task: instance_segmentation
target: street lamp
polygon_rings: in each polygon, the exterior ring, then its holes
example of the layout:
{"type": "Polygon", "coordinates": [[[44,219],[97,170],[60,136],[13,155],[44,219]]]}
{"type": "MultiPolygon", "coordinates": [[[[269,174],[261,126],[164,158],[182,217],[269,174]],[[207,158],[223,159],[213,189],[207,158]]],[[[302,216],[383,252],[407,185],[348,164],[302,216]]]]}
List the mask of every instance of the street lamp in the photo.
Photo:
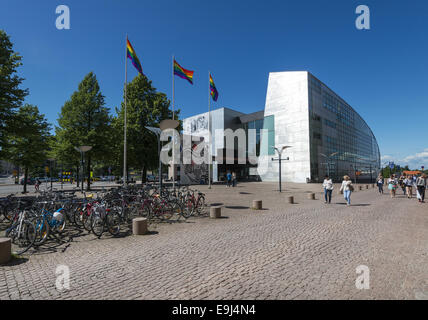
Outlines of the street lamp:
{"type": "Polygon", "coordinates": [[[326,162],[327,166],[327,174],[330,178],[330,170],[331,158],[339,153],[340,152],[335,152],[329,155],[328,156],[322,153],[320,153],[320,155],[326,158],[327,164],[326,162]]]}
{"type": "Polygon", "coordinates": [[[49,163],[50,177],[50,183],[51,187],[50,188],[52,192],[53,187],[52,182],[53,184],[52,177],[52,162],[56,160],[54,158],[50,158],[48,159],[49,163]]]}
{"type": "Polygon", "coordinates": [[[92,149],[92,146],[81,146],[79,147],[74,147],[76,151],[80,152],[81,154],[81,161],[82,173],[81,178],[82,180],[81,189],[83,193],[84,185],[84,154],[92,149]]]}
{"type": "Polygon", "coordinates": [[[145,128],[155,134],[157,138],[158,142],[158,146],[159,164],[159,178],[160,192],[162,189],[162,172],[160,152],[160,137],[162,130],[159,128],[146,126],[145,128]]]}
{"type": "Polygon", "coordinates": [[[279,190],[280,194],[282,192],[281,183],[281,164],[282,160],[289,160],[289,157],[288,157],[284,159],[281,158],[282,154],[282,152],[286,149],[292,147],[290,146],[283,146],[280,151],[277,147],[271,146],[277,151],[278,155],[278,159],[276,159],[272,158],[272,161],[278,161],[279,163],[279,190]]]}

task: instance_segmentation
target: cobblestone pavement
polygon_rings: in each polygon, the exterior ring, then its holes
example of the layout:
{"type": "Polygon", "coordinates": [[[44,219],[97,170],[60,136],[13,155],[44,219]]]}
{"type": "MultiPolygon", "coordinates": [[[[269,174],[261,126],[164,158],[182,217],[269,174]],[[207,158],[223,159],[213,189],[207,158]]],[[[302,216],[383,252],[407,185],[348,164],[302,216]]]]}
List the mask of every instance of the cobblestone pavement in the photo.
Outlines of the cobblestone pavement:
{"type": "Polygon", "coordinates": [[[148,236],[103,237],[99,240],[90,235],[76,237],[71,243],[30,255],[0,267],[0,299],[301,299],[428,299],[428,205],[399,196],[393,200],[387,195],[380,195],[373,189],[355,192],[352,196],[353,206],[345,207],[343,198],[335,192],[332,205],[324,204],[318,192],[316,201],[307,199],[305,191],[319,191],[319,185],[285,185],[287,191],[280,195],[275,191],[275,184],[259,183],[246,183],[234,188],[215,186],[210,190],[203,188],[210,203],[223,206],[223,219],[194,219],[187,222],[156,226],[148,236]],[[70,289],[59,293],[55,287],[56,277],[55,273],[57,265],[67,265],[70,269],[70,289]],[[357,276],[356,267],[364,264],[370,268],[370,290],[358,290],[355,285],[357,276]],[[253,199],[262,199],[264,210],[256,211],[249,208],[253,199]],[[297,204],[288,204],[286,197],[290,194],[295,194],[297,204]]]}

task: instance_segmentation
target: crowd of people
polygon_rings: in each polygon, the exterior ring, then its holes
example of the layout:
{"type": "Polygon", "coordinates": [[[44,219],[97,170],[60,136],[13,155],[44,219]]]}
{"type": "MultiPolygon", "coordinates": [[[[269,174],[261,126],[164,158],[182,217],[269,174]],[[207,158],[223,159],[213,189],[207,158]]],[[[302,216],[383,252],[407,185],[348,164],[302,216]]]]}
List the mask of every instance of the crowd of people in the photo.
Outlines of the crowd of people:
{"type": "MultiPolygon", "coordinates": [[[[406,175],[402,174],[398,179],[396,174],[390,175],[386,182],[389,191],[392,198],[396,196],[397,189],[400,188],[402,189],[404,195],[411,199],[415,191],[417,199],[420,203],[424,203],[425,197],[425,192],[428,184],[427,179],[427,175],[424,173],[418,176],[414,175],[406,175]]],[[[380,194],[384,194],[383,188],[385,181],[382,175],[379,175],[377,181],[378,188],[380,194]]]]}
{"type": "MultiPolygon", "coordinates": [[[[425,202],[425,193],[428,183],[427,175],[424,173],[418,176],[414,175],[406,175],[402,174],[399,178],[393,173],[386,181],[387,187],[392,198],[396,197],[396,190],[400,187],[407,198],[413,198],[413,194],[415,193],[418,200],[421,204],[425,202]]],[[[348,175],[344,175],[340,189],[340,193],[342,193],[346,202],[347,206],[351,205],[351,195],[354,190],[354,187],[352,181],[348,175]]],[[[327,175],[326,175],[322,185],[324,190],[325,202],[326,204],[330,204],[334,187],[332,179],[327,175]]],[[[384,177],[380,174],[377,179],[378,193],[383,194],[385,181],[384,177]]]]}

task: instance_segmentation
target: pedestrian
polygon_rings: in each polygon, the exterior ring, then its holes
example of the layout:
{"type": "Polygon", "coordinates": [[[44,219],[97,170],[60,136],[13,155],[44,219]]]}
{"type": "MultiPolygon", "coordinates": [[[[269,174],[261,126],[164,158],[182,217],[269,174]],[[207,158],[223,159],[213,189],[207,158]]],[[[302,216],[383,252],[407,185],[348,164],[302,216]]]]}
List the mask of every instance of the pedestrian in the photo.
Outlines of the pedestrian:
{"type": "Polygon", "coordinates": [[[383,190],[384,180],[382,175],[379,175],[377,180],[377,184],[378,188],[380,194],[383,194],[384,192],[383,190]]]}
{"type": "Polygon", "coordinates": [[[40,185],[41,183],[38,177],[35,182],[35,191],[38,192],[39,190],[40,185]]]}
{"type": "Polygon", "coordinates": [[[414,185],[413,177],[409,175],[408,175],[406,179],[405,178],[404,183],[406,187],[406,189],[407,197],[411,199],[413,194],[413,183],[414,185]]]}
{"type": "Polygon", "coordinates": [[[227,187],[230,187],[231,183],[232,176],[230,172],[228,170],[226,177],[227,183],[227,187]]]}
{"type": "Polygon", "coordinates": [[[425,193],[425,192],[427,185],[427,176],[424,172],[420,177],[417,178],[416,183],[418,195],[418,199],[420,203],[424,203],[425,193]]]}
{"type": "Polygon", "coordinates": [[[232,186],[235,187],[236,187],[237,183],[236,173],[234,172],[232,172],[232,186]]]}
{"type": "Polygon", "coordinates": [[[344,179],[341,186],[340,191],[343,192],[345,200],[346,200],[347,204],[347,206],[350,206],[351,204],[351,195],[353,190],[354,192],[354,186],[353,188],[352,182],[349,176],[347,175],[346,175],[342,178],[344,179]]]}
{"type": "Polygon", "coordinates": [[[390,190],[391,198],[394,198],[396,196],[397,182],[396,178],[391,173],[390,177],[387,182],[388,184],[388,189],[390,190]]]}
{"type": "Polygon", "coordinates": [[[404,182],[405,178],[406,178],[404,174],[401,174],[399,179],[398,181],[399,185],[402,189],[403,193],[403,195],[406,195],[406,187],[404,182]]]}
{"type": "Polygon", "coordinates": [[[325,200],[325,203],[331,203],[332,193],[332,192],[334,188],[332,180],[328,175],[326,175],[323,184],[325,200]]]}

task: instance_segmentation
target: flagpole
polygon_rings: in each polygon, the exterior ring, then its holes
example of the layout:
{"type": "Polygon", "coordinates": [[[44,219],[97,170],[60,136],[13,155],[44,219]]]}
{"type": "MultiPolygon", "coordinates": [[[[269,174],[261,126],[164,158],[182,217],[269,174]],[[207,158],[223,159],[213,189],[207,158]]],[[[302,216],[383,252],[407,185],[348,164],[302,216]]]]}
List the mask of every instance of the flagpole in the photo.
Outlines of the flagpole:
{"type": "Polygon", "coordinates": [[[208,153],[208,173],[209,189],[211,189],[211,159],[212,161],[211,152],[212,151],[211,144],[211,128],[210,109],[211,102],[210,91],[210,70],[208,73],[208,112],[208,134],[209,138],[208,153]]]}
{"type": "Polygon", "coordinates": [[[127,42],[126,43],[125,66],[125,96],[124,100],[125,104],[124,113],[124,159],[123,174],[123,178],[124,186],[128,185],[127,184],[127,169],[126,171],[127,163],[127,50],[128,34],[126,37],[127,42]]]}
{"type": "MultiPolygon", "coordinates": [[[[174,54],[172,56],[172,91],[173,111],[173,120],[175,120],[175,91],[174,72],[174,59],[175,61],[174,54]]],[[[172,150],[173,150],[172,155],[173,159],[172,162],[172,166],[173,186],[173,190],[175,191],[175,147],[175,134],[173,134],[173,146],[172,150]]]]}

